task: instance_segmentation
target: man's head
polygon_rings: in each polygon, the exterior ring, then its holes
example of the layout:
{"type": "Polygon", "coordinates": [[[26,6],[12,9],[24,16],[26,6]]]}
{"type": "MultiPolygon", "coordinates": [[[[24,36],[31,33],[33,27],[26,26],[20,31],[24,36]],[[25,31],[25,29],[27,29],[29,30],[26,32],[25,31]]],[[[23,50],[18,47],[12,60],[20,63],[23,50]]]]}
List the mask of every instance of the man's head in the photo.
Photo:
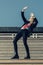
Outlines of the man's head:
{"type": "Polygon", "coordinates": [[[35,17],[34,13],[30,13],[30,18],[29,19],[30,23],[33,23],[35,17]]]}
{"type": "Polygon", "coordinates": [[[30,18],[35,18],[35,17],[34,13],[30,13],[30,18]]]}

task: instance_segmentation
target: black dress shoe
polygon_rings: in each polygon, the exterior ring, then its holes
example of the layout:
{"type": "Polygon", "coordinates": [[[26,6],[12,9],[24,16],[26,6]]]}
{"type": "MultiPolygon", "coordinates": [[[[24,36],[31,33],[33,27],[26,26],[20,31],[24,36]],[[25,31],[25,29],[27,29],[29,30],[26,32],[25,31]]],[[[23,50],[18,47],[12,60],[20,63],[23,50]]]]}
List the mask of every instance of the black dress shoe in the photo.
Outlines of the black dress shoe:
{"type": "Polygon", "coordinates": [[[16,55],[11,58],[12,59],[19,59],[19,56],[16,55]]]}
{"type": "Polygon", "coordinates": [[[30,57],[28,56],[23,59],[30,59],[30,57]]]}

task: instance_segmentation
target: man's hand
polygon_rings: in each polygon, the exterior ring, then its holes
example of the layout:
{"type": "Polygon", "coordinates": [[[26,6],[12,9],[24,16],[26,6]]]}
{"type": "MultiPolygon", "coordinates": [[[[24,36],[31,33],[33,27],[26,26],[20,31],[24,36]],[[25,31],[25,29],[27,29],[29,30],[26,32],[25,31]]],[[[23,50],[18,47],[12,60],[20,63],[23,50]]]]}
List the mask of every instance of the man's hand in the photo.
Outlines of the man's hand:
{"type": "Polygon", "coordinates": [[[25,6],[22,10],[23,13],[28,7],[29,6],[25,6]]]}

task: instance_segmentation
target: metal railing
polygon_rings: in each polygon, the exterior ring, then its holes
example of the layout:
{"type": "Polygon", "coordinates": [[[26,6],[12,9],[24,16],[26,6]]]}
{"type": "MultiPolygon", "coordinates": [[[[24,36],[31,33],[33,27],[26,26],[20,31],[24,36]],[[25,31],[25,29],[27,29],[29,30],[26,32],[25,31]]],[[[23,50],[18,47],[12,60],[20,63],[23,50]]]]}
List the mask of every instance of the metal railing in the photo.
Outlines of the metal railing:
{"type": "MultiPolygon", "coordinates": [[[[14,38],[15,37],[17,33],[3,33],[1,34],[0,32],[0,38],[3,37],[9,37],[14,38]],[[3,35],[2,36],[2,34],[3,34],[3,35]]],[[[34,33],[29,37],[34,38],[43,38],[43,33],[34,33]]]]}

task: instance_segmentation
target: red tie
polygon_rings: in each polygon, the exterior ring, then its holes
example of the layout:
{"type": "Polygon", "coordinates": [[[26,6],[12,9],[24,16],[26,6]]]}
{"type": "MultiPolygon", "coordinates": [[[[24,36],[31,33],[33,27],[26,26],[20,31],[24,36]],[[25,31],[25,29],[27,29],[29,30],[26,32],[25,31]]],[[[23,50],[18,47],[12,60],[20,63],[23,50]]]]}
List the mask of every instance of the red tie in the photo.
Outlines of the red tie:
{"type": "Polygon", "coordinates": [[[26,24],[20,29],[25,29],[29,27],[31,24],[29,23],[27,24],[26,24]]]}

